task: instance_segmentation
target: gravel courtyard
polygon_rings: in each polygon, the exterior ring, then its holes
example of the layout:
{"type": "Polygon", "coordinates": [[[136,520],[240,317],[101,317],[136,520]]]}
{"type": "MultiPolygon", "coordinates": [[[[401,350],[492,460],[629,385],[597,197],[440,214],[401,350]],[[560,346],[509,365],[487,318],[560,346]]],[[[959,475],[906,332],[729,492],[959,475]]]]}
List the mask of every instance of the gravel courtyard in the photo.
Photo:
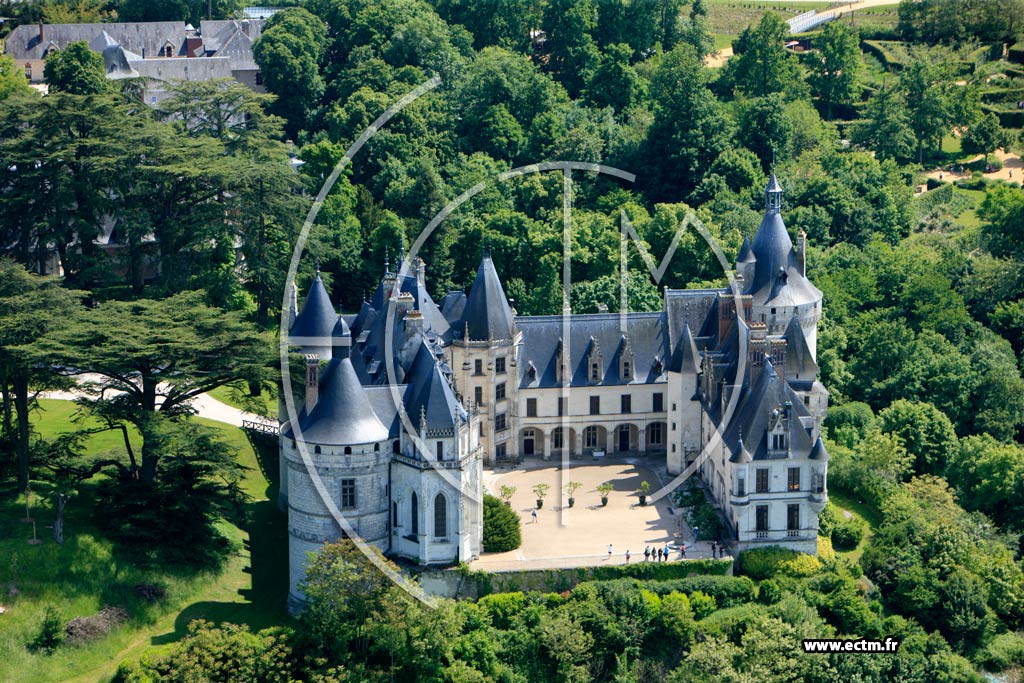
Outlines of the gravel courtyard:
{"type": "Polygon", "coordinates": [[[472,568],[491,571],[586,566],[602,563],[624,564],[626,549],[631,553],[631,562],[643,562],[644,546],[673,545],[671,560],[681,559],[678,547],[681,541],[687,544],[687,558],[711,556],[710,544],[703,542],[694,547],[692,531],[667,497],[640,507],[637,491],[644,480],[650,483],[652,493],[660,489],[660,479],[655,470],[663,471],[664,461],[641,458],[615,459],[606,462],[574,461],[563,472],[560,461],[526,461],[514,470],[484,470],[484,484],[486,491],[496,496],[502,485],[516,486],[517,491],[510,501],[522,520],[522,546],[515,551],[485,554],[471,563],[472,568]],[[536,506],[536,497],[531,489],[538,483],[548,483],[550,489],[534,523],[531,514],[536,506]],[[564,484],[574,480],[584,485],[575,493],[574,508],[564,507],[564,484]],[[596,487],[605,481],[614,484],[607,507],[602,507],[596,487]],[[608,555],[607,544],[612,544],[613,555],[608,555]]]}

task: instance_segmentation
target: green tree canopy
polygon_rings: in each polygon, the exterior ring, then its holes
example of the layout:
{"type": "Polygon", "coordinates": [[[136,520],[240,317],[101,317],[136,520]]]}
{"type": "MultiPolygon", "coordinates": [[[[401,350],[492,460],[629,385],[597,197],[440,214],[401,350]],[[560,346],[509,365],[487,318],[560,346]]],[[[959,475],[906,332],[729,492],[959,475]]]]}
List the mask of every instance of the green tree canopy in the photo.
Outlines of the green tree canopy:
{"type": "Polygon", "coordinates": [[[106,72],[102,56],[91,49],[85,41],[79,41],[68,44],[63,50],[56,51],[47,57],[43,75],[51,89],[78,95],[93,95],[113,91],[113,83],[106,78],[106,72]]]}

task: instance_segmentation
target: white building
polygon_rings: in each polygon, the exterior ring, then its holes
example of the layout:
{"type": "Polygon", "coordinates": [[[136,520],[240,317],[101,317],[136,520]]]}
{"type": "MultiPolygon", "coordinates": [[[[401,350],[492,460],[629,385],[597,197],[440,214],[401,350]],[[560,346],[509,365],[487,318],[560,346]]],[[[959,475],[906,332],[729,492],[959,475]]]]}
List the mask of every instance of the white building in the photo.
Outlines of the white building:
{"type": "Polygon", "coordinates": [[[828,455],[819,435],[829,396],[817,378],[816,331],[823,295],[806,279],[804,236],[795,250],[779,213],[782,189],[773,174],[767,190],[765,215],[752,242],[745,241],[735,264],[740,296],[730,289],[666,290],[661,312],[520,317],[511,308],[489,255],[484,256],[469,294],[451,292],[437,306],[425,288],[423,262],[417,259],[408,275],[386,269],[381,285],[356,316],[338,317],[318,276],[300,314],[294,304],[291,340],[308,354],[307,402],[298,418],[300,429],[283,428],[281,441],[282,503],[289,511],[292,588],[289,604],[298,609],[307,552],[343,533],[314,488],[298,448],[303,443],[334,504],[361,537],[389,554],[423,564],[448,564],[475,558],[481,551],[482,520],[479,508],[466,493],[480,493],[482,460],[491,463],[529,458],[638,454],[665,458],[666,474],[676,475],[691,467],[715,497],[736,550],[773,543],[815,554],[819,513],[825,504],[828,455]]]}

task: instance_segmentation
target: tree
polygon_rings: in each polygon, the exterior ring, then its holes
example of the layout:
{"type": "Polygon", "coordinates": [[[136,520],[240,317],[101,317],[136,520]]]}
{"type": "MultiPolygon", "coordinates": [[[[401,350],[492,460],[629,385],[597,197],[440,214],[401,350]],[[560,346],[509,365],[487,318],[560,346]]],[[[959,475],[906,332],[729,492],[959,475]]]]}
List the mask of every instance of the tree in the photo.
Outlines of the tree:
{"type": "Polygon", "coordinates": [[[28,83],[23,70],[19,69],[12,55],[0,55],[0,102],[14,95],[29,95],[33,92],[28,83]]]}
{"type": "Polygon", "coordinates": [[[110,302],[65,318],[60,329],[21,348],[35,363],[61,375],[90,377],[78,384],[87,397],[81,399],[91,412],[110,424],[132,423],[142,436],[141,460],[129,463],[128,476],[149,485],[155,481],[165,439],[166,421],[175,421],[191,413],[190,402],[199,395],[236,380],[265,381],[271,345],[235,312],[220,311],[204,303],[204,292],[187,292],[164,299],[110,302]]]}
{"type": "Polygon", "coordinates": [[[1010,143],[1010,137],[1000,124],[998,117],[994,113],[990,112],[980,116],[962,135],[961,140],[962,150],[967,153],[983,153],[987,164],[990,154],[1000,148],[1007,148],[1010,143]]]}
{"type": "Polygon", "coordinates": [[[731,82],[748,97],[760,97],[773,93],[782,92],[792,97],[799,92],[802,82],[794,57],[786,51],[784,44],[789,35],[789,25],[773,12],[766,12],[756,28],[747,27],[733,44],[735,56],[729,63],[728,72],[731,82]]]}
{"type": "Polygon", "coordinates": [[[62,326],[79,306],[83,293],[62,289],[57,278],[44,278],[31,274],[22,266],[7,259],[0,259],[0,398],[2,402],[2,421],[0,431],[3,442],[13,445],[17,477],[18,490],[23,491],[28,485],[31,477],[29,456],[30,448],[30,410],[34,396],[33,391],[60,383],[52,374],[37,367],[19,347],[46,337],[49,332],[62,326]]]}
{"type": "Polygon", "coordinates": [[[93,51],[85,41],[76,41],[66,46],[65,49],[54,52],[47,57],[43,75],[52,90],[79,95],[91,95],[109,92],[113,90],[112,82],[107,79],[103,58],[100,54],[93,51]]]}
{"type": "Polygon", "coordinates": [[[921,164],[925,148],[938,149],[942,139],[948,130],[953,120],[953,103],[951,99],[950,80],[942,68],[929,64],[922,58],[916,58],[904,68],[900,75],[900,86],[905,92],[910,125],[917,141],[917,160],[921,164]]]}
{"type": "Polygon", "coordinates": [[[664,55],[652,78],[651,92],[654,120],[648,132],[644,157],[647,162],[643,176],[650,199],[657,201],[678,201],[697,186],[716,158],[730,145],[731,123],[718,101],[706,86],[707,74],[693,49],[689,44],[680,44],[664,55]]]}
{"type": "Polygon", "coordinates": [[[913,158],[916,143],[908,112],[906,97],[903,91],[894,84],[883,85],[868,102],[865,113],[865,122],[854,127],[852,137],[855,142],[876,152],[879,159],[894,159],[903,163],[913,158]]]}
{"type": "MultiPolygon", "coordinates": [[[[518,548],[521,544],[521,533],[519,516],[509,507],[493,496],[485,495],[484,500],[483,523],[483,548],[485,552],[506,552],[518,548]]],[[[501,491],[504,498],[507,493],[509,498],[514,492],[501,491]]]]}
{"type": "Polygon", "coordinates": [[[775,162],[776,154],[784,158],[788,155],[793,130],[784,109],[782,94],[775,93],[740,104],[738,119],[739,141],[760,158],[762,170],[766,172],[775,162]]]}
{"type": "Polygon", "coordinates": [[[808,80],[812,90],[826,105],[826,117],[832,119],[833,104],[847,104],[853,101],[857,95],[858,75],[861,66],[859,42],[856,32],[849,29],[845,23],[838,21],[826,23],[821,35],[814,41],[817,52],[811,62],[811,71],[808,80]]]}
{"type": "Polygon", "coordinates": [[[607,46],[602,53],[600,64],[588,81],[586,89],[586,96],[595,106],[602,107],[609,106],[618,111],[625,110],[644,96],[645,83],[636,70],[630,63],[631,49],[627,44],[619,43],[607,46]]]}
{"type": "Polygon", "coordinates": [[[118,0],[115,4],[119,21],[127,22],[182,21],[198,26],[202,18],[222,19],[231,18],[237,15],[244,5],[243,0],[162,0],[158,2],[151,0],[118,0]],[[208,8],[212,9],[212,15],[208,16],[208,8]]]}
{"type": "Polygon", "coordinates": [[[578,97],[599,61],[599,53],[590,32],[595,28],[597,21],[597,8],[594,0],[551,0],[545,6],[541,27],[546,32],[550,68],[572,97],[578,97]]]}
{"type": "Polygon", "coordinates": [[[289,8],[277,13],[267,21],[260,39],[253,45],[253,55],[262,72],[267,89],[279,97],[271,108],[287,121],[287,133],[293,137],[306,125],[324,93],[325,85],[320,69],[327,42],[327,28],[323,21],[303,8],[289,8]]]}
{"type": "Polygon", "coordinates": [[[955,482],[964,506],[970,510],[980,510],[989,515],[998,523],[1016,529],[1024,528],[1024,503],[1024,450],[1017,444],[1004,444],[987,434],[966,437],[961,441],[950,464],[948,476],[951,481],[955,482]]]}
{"type": "Polygon", "coordinates": [[[957,451],[958,447],[955,430],[949,418],[928,402],[915,403],[900,398],[878,415],[881,431],[897,436],[908,452],[915,460],[914,471],[918,474],[944,474],[948,465],[957,451]]]}
{"type": "Polygon", "coordinates": [[[683,39],[692,46],[699,59],[703,60],[714,51],[714,37],[708,17],[707,0],[692,0],[688,26],[686,26],[683,39]]]}

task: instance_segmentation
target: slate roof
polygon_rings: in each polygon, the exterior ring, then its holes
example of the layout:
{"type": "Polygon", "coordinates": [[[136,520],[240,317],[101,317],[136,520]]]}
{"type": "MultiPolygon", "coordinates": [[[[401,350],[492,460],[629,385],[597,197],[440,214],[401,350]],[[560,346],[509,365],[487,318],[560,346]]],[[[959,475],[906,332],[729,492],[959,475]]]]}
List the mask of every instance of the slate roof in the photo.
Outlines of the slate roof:
{"type": "Polygon", "coordinates": [[[673,352],[669,365],[669,370],[675,372],[680,372],[693,373],[698,371],[700,365],[699,354],[688,324],[686,324],[679,342],[673,352]]]}
{"type": "Polygon", "coordinates": [[[95,42],[105,46],[107,39],[102,37],[105,32],[108,38],[125,49],[140,56],[155,57],[169,41],[174,48],[174,54],[184,54],[186,26],[183,21],[161,22],[108,23],[94,24],[44,24],[43,37],[40,41],[38,24],[24,24],[17,27],[9,34],[5,42],[5,51],[17,60],[30,59],[44,59],[46,48],[52,43],[59,49],[63,49],[72,42],[85,41],[92,47],[95,42]]]}
{"type": "Polygon", "coordinates": [[[462,318],[466,304],[467,298],[464,292],[456,290],[452,291],[445,295],[441,301],[440,308],[442,314],[450,324],[457,327],[457,324],[462,318]]]}
{"type": "Polygon", "coordinates": [[[810,385],[817,379],[819,368],[812,354],[803,331],[796,316],[790,320],[784,335],[787,341],[785,364],[785,376],[790,383],[796,385],[810,385]]]}
{"type": "Polygon", "coordinates": [[[301,312],[296,318],[289,332],[289,337],[328,337],[332,335],[337,321],[337,316],[321,277],[317,273],[301,312]]]}
{"type": "Polygon", "coordinates": [[[426,416],[426,430],[437,430],[454,429],[458,423],[464,422],[467,418],[466,412],[454,394],[449,379],[451,372],[445,363],[437,357],[436,353],[427,342],[422,342],[406,375],[408,384],[413,388],[406,402],[406,409],[410,419],[416,428],[420,428],[420,416],[426,416]]]}
{"type": "Polygon", "coordinates": [[[206,81],[221,78],[231,78],[234,66],[230,58],[226,57],[214,56],[215,57],[196,58],[178,57],[172,58],[131,60],[130,65],[138,74],[159,81],[177,80],[194,81],[206,81]]]}
{"type": "Polygon", "coordinates": [[[387,273],[376,289],[369,303],[371,308],[379,312],[383,310],[387,301],[391,298],[394,288],[394,282],[389,279],[394,276],[400,283],[399,291],[413,295],[413,307],[422,313],[424,321],[424,329],[430,329],[439,336],[443,337],[449,334],[450,324],[430,295],[427,289],[419,280],[415,274],[409,273],[400,276],[393,273],[387,273]]]}
{"type": "MultiPolygon", "coordinates": [[[[570,319],[570,373],[572,386],[589,386],[588,353],[592,337],[598,342],[604,367],[602,384],[649,383],[666,380],[664,375],[668,365],[669,350],[664,313],[660,312],[626,313],[626,326],[629,345],[633,355],[633,377],[627,382],[618,375],[622,336],[620,315],[616,313],[600,314],[573,314],[570,319]],[[661,368],[657,367],[656,360],[661,360],[661,368]]],[[[515,322],[522,335],[522,341],[518,348],[518,361],[522,368],[519,387],[528,388],[561,386],[557,381],[556,370],[559,359],[558,348],[563,336],[563,316],[558,316],[516,317],[515,322]],[[531,362],[537,371],[533,376],[526,370],[531,362]]]]}
{"type": "Polygon", "coordinates": [[[307,443],[330,445],[346,445],[378,442],[388,438],[390,430],[384,426],[372,407],[349,358],[343,357],[331,360],[322,380],[319,398],[313,408],[301,423],[301,439],[307,443]]]}
{"type": "Polygon", "coordinates": [[[468,332],[470,340],[512,340],[515,332],[515,319],[490,256],[485,254],[482,259],[475,279],[465,304],[462,319],[455,332],[456,336],[460,337],[468,332]]]}
{"type": "Polygon", "coordinates": [[[740,445],[741,441],[753,460],[769,459],[767,437],[773,410],[786,410],[788,401],[790,414],[787,434],[790,452],[799,454],[810,453],[814,445],[814,440],[801,418],[811,416],[802,401],[789,385],[779,376],[770,360],[766,359],[752,385],[743,388],[735,411],[730,422],[726,427],[723,436],[727,448],[735,454],[740,445]]]}
{"type": "Polygon", "coordinates": [[[230,43],[234,41],[239,34],[248,40],[250,54],[252,44],[261,37],[264,21],[260,19],[251,19],[249,20],[201,20],[199,29],[203,39],[203,48],[209,53],[217,53],[228,48],[230,43]]]}

